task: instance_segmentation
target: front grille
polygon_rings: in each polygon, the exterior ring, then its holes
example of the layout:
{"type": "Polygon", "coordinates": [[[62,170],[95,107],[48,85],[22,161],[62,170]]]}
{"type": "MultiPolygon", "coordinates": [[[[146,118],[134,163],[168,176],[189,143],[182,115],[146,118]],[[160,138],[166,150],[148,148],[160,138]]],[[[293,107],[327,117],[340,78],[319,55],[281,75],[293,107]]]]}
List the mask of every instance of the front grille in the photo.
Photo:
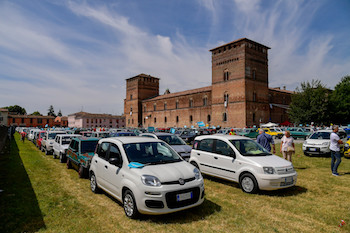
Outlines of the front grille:
{"type": "Polygon", "coordinates": [[[294,173],[295,171],[293,167],[294,166],[291,166],[287,167],[277,167],[276,170],[277,174],[283,175],[281,174],[287,174],[294,173]]]}
{"type": "Polygon", "coordinates": [[[198,187],[194,187],[196,188],[193,188],[177,191],[166,193],[166,200],[168,208],[172,209],[177,208],[183,207],[194,204],[195,203],[199,200],[200,192],[200,188],[198,187]],[[179,194],[190,193],[188,192],[192,192],[192,198],[190,199],[185,200],[181,201],[177,201],[177,195],[179,194]]]}
{"type": "MultiPolygon", "coordinates": [[[[163,182],[160,184],[164,185],[167,185],[180,184],[179,180],[175,181],[163,182]]],[[[184,183],[185,181],[184,185],[185,183],[190,182],[196,179],[194,178],[196,177],[191,177],[193,178],[184,179],[184,183]]]]}

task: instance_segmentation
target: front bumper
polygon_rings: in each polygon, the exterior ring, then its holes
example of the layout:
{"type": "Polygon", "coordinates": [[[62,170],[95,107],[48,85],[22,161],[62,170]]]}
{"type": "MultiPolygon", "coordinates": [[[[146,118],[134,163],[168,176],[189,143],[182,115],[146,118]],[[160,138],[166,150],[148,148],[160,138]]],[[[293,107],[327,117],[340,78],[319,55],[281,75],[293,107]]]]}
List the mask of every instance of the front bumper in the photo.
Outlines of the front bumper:
{"type": "Polygon", "coordinates": [[[279,174],[274,175],[270,175],[266,174],[262,175],[257,179],[259,187],[259,189],[264,190],[274,190],[286,188],[296,185],[297,179],[297,174],[298,173],[294,172],[293,173],[282,175],[277,175],[279,174]]]}
{"type": "Polygon", "coordinates": [[[329,146],[321,146],[307,145],[303,145],[303,152],[307,154],[322,155],[331,153],[330,152],[329,146]]]}
{"type": "Polygon", "coordinates": [[[203,177],[199,180],[195,180],[187,183],[183,185],[176,184],[172,185],[163,185],[159,187],[152,187],[144,186],[144,188],[140,190],[139,195],[135,195],[137,206],[140,213],[145,214],[155,215],[164,214],[175,212],[183,210],[197,206],[203,203],[205,194],[204,193],[204,188],[203,177]],[[184,198],[183,200],[180,198],[184,198]]]}

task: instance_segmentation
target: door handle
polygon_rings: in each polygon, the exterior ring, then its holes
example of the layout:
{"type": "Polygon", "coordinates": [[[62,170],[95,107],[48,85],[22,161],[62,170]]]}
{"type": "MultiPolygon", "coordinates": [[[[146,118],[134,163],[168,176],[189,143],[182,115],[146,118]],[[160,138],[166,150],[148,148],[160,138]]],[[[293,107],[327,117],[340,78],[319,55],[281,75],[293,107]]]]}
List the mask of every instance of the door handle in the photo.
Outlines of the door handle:
{"type": "Polygon", "coordinates": [[[105,165],[105,168],[108,169],[108,167],[109,166],[105,165]]]}
{"type": "Polygon", "coordinates": [[[95,163],[98,163],[97,159],[96,161],[95,159],[95,163]]]}
{"type": "Polygon", "coordinates": [[[202,154],[198,153],[196,154],[199,156],[202,154]]]}
{"type": "Polygon", "coordinates": [[[218,159],[218,157],[214,157],[214,159],[218,159]]]}

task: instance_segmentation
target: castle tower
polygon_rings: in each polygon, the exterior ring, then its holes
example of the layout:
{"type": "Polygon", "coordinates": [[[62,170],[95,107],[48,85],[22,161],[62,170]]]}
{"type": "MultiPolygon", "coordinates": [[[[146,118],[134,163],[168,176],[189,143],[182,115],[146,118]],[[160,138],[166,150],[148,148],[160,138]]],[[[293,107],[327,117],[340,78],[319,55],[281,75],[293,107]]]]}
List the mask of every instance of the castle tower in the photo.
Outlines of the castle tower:
{"type": "Polygon", "coordinates": [[[142,100],[157,96],[159,95],[159,78],[153,77],[149,75],[144,74],[140,74],[136,76],[128,79],[126,79],[126,99],[124,99],[124,111],[126,122],[126,127],[137,127],[142,126],[142,100]]]}
{"type": "Polygon", "coordinates": [[[213,123],[222,127],[241,127],[257,125],[261,122],[267,122],[269,119],[269,111],[268,96],[269,92],[268,85],[268,47],[245,38],[243,38],[218,47],[211,50],[212,54],[212,107],[213,123]]]}

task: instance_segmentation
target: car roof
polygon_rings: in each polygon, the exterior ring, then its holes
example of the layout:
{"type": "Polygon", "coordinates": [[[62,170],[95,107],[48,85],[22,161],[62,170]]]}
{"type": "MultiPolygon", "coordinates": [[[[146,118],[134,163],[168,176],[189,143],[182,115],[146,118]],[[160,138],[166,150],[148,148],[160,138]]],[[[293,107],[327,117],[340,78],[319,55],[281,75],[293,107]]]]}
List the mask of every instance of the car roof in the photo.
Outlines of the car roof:
{"type": "Polygon", "coordinates": [[[201,140],[210,138],[213,139],[222,139],[231,140],[246,139],[253,140],[247,137],[235,135],[225,135],[217,134],[215,135],[206,135],[198,136],[194,139],[197,140],[201,140]]]}
{"type": "Polygon", "coordinates": [[[84,141],[97,141],[101,139],[94,137],[76,137],[78,138],[74,138],[71,140],[84,141]]]}
{"type": "Polygon", "coordinates": [[[162,142],[164,141],[154,138],[145,137],[135,136],[128,136],[124,137],[113,137],[102,139],[100,139],[100,142],[121,142],[122,144],[135,143],[155,142],[162,142]]]}
{"type": "Polygon", "coordinates": [[[55,136],[58,137],[62,137],[66,136],[75,137],[82,137],[82,135],[78,134],[59,134],[55,136]]]}

